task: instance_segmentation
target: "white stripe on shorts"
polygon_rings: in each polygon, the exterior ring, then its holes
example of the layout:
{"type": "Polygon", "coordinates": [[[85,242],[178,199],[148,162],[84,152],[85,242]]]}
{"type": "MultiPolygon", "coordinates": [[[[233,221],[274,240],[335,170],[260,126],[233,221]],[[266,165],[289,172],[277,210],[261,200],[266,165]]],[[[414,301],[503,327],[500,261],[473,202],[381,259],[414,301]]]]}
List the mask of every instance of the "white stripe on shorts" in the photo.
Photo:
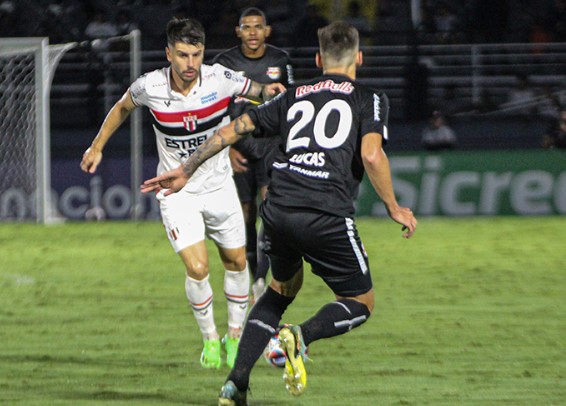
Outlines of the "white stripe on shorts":
{"type": "Polygon", "coordinates": [[[349,218],[345,218],[346,228],[347,226],[348,231],[347,233],[354,252],[358,260],[358,262],[363,273],[365,274],[369,271],[365,261],[362,253],[356,242],[354,235],[354,223],[353,219],[349,218]]]}

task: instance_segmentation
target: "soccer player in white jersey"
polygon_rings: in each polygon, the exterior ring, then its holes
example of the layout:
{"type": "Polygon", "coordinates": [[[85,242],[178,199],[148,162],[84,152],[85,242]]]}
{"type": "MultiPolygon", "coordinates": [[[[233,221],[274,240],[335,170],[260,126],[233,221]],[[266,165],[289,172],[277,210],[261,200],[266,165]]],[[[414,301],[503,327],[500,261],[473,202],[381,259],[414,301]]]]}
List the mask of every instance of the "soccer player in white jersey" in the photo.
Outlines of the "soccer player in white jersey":
{"type": "MultiPolygon", "coordinates": [[[[166,27],[167,39],[166,56],[171,66],[147,73],[136,80],[110,110],[90,146],[82,156],[81,170],[94,174],[101,161],[103,148],[110,138],[133,110],[141,106],[147,106],[151,113],[159,157],[158,174],[173,169],[186,160],[217,128],[230,122],[227,108],[231,97],[237,95],[270,98],[286,89],[280,83],[262,85],[218,64],[204,65],[205,34],[202,25],[197,20],[173,18],[166,27]]],[[[201,167],[198,172],[184,187],[182,193],[166,196],[161,192],[157,193],[163,223],[172,246],[182,259],[186,269],[185,291],[203,337],[204,345],[200,361],[204,368],[219,368],[222,362],[220,337],[215,324],[213,312],[213,293],[209,280],[208,255],[205,244],[205,237],[212,239],[217,246],[225,271],[224,288],[228,309],[228,331],[223,339],[226,352],[226,363],[232,368],[235,359],[239,340],[247,312],[250,281],[245,248],[245,227],[242,211],[234,183],[227,150],[201,167]]]]}

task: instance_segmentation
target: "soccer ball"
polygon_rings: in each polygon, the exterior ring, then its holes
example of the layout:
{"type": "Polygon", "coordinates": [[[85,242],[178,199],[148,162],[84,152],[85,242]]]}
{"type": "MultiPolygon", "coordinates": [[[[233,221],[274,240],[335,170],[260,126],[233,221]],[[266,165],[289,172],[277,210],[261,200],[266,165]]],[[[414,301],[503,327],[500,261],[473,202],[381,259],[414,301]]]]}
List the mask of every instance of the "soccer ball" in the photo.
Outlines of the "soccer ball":
{"type": "Polygon", "coordinates": [[[267,363],[274,367],[278,368],[282,368],[285,366],[286,356],[280,342],[278,332],[272,336],[264,351],[263,356],[267,363]]]}

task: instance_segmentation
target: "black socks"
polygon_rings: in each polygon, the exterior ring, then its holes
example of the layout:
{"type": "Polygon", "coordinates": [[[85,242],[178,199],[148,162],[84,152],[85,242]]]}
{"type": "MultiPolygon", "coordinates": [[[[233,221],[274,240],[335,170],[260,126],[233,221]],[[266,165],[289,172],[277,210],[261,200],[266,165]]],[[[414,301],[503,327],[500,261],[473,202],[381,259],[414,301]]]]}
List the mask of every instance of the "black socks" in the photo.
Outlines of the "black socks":
{"type": "Polygon", "coordinates": [[[342,299],[327,304],[321,308],[315,316],[300,325],[302,332],[304,341],[306,345],[323,338],[327,338],[343,334],[360,325],[366,321],[370,315],[369,309],[363,304],[352,299],[342,299]]]}
{"type": "Polygon", "coordinates": [[[294,298],[282,296],[269,287],[252,308],[248,316],[243,332],[238,349],[238,355],[234,367],[227,378],[233,381],[236,386],[239,390],[247,390],[249,383],[249,376],[252,369],[257,360],[262,354],[271,337],[275,334],[282,316],[288,306],[294,298]]]}

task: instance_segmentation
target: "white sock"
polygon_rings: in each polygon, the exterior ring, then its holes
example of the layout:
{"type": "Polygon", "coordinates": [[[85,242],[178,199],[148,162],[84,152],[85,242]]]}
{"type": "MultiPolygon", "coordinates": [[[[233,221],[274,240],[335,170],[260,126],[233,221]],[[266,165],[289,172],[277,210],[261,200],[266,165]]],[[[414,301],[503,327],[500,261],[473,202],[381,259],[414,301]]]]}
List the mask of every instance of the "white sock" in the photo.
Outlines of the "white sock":
{"type": "Polygon", "coordinates": [[[225,270],[224,291],[227,301],[228,319],[228,327],[234,329],[242,329],[247,315],[248,305],[249,301],[250,279],[249,271],[247,265],[243,271],[238,272],[225,270]]]}
{"type": "Polygon", "coordinates": [[[209,276],[207,276],[202,280],[197,280],[187,276],[185,284],[186,295],[193,310],[193,313],[198,324],[204,339],[216,339],[219,337],[215,326],[213,310],[213,292],[209,280],[209,276]]]}

